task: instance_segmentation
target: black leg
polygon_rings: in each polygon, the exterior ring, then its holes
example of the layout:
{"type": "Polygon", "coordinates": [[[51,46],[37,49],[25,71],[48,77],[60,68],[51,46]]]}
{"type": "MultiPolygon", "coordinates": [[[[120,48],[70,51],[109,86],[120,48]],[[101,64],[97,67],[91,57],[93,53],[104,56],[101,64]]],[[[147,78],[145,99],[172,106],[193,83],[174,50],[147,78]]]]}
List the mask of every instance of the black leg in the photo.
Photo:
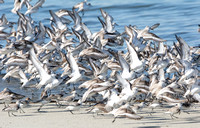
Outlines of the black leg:
{"type": "Polygon", "coordinates": [[[59,101],[56,101],[56,105],[57,105],[59,109],[61,107],[61,103],[60,105],[59,101]]]}
{"type": "Polygon", "coordinates": [[[71,111],[73,110],[69,110],[71,114],[75,114],[71,111]]]}
{"type": "Polygon", "coordinates": [[[188,114],[190,114],[190,113],[186,111],[182,111],[188,114]]]}
{"type": "Polygon", "coordinates": [[[103,113],[97,113],[97,115],[105,116],[104,115],[103,113]]]}
{"type": "Polygon", "coordinates": [[[84,9],[82,12],[82,16],[84,16],[84,9]]]}
{"type": "Polygon", "coordinates": [[[44,106],[43,104],[41,105],[40,106],[37,110],[39,113],[40,109],[44,106]]]}
{"type": "Polygon", "coordinates": [[[113,123],[114,123],[117,117],[115,117],[112,122],[113,123]]]}

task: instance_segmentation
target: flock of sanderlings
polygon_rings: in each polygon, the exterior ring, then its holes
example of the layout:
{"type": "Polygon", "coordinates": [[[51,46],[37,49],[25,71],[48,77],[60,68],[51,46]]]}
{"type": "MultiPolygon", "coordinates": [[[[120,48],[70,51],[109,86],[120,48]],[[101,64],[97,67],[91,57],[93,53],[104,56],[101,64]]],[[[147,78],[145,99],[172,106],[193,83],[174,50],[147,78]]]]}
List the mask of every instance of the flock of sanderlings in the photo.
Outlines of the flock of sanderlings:
{"type": "MultiPolygon", "coordinates": [[[[144,117],[137,113],[147,106],[151,111],[157,107],[163,107],[169,104],[175,104],[170,109],[165,112],[170,114],[172,118],[177,118],[174,114],[179,113],[185,108],[189,107],[196,102],[200,102],[200,81],[199,77],[200,51],[199,47],[190,47],[180,36],[174,35],[177,41],[170,46],[164,44],[165,40],[160,38],[155,34],[149,31],[156,29],[160,24],[158,23],[151,26],[147,26],[143,29],[139,29],[134,25],[125,26],[125,31],[121,33],[115,30],[115,23],[113,17],[107,12],[100,8],[102,16],[98,17],[99,22],[103,26],[97,33],[92,33],[88,27],[81,21],[84,16],[84,11],[90,8],[91,4],[86,1],[80,3],[76,5],[70,10],[62,9],[56,12],[49,10],[51,17],[49,26],[45,26],[41,21],[33,21],[30,14],[36,13],[46,0],[39,0],[35,5],[31,5],[29,0],[14,0],[14,7],[11,11],[14,15],[18,15],[18,22],[9,22],[4,13],[0,19],[0,40],[6,42],[6,45],[1,45],[0,54],[0,67],[2,72],[6,72],[1,79],[10,81],[13,78],[18,79],[21,84],[20,90],[28,90],[30,94],[41,89],[40,99],[36,100],[32,97],[27,97],[21,94],[14,92],[7,88],[0,92],[0,101],[6,106],[1,110],[8,112],[9,116],[19,110],[23,112],[22,108],[35,103],[42,103],[37,112],[47,103],[54,102],[59,106],[66,106],[66,110],[72,112],[84,106],[88,104],[87,113],[93,112],[94,113],[109,114],[114,116],[113,123],[117,117],[123,117],[138,120],[144,117]],[[19,12],[23,8],[28,8],[25,13],[19,12]],[[69,28],[70,24],[73,27],[69,28]],[[14,102],[17,104],[10,104],[14,102]]],[[[4,4],[3,0],[0,3],[4,4]]]]}

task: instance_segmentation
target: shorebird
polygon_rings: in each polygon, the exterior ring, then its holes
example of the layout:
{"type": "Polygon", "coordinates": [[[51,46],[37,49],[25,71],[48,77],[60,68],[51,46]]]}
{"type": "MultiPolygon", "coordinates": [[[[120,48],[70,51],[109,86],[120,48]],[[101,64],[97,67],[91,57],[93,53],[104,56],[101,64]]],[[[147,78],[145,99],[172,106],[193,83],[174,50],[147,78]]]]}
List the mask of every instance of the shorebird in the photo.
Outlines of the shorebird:
{"type": "Polygon", "coordinates": [[[41,100],[37,101],[42,103],[37,110],[39,112],[44,105],[50,102],[50,98],[49,100],[47,91],[43,90],[41,93],[40,99],[41,100]]]}
{"type": "MultiPolygon", "coordinates": [[[[68,14],[69,10],[63,9],[58,10],[60,11],[55,12],[55,13],[60,19],[62,23],[66,24],[70,24],[72,21],[64,17],[65,16],[69,16],[69,12],[68,14]]],[[[52,18],[49,19],[52,20],[52,18]]]]}
{"type": "Polygon", "coordinates": [[[22,88],[27,85],[27,84],[29,81],[25,74],[22,70],[23,69],[19,68],[19,66],[16,67],[7,72],[5,76],[4,74],[4,77],[1,79],[5,80],[9,77],[11,77],[18,78],[22,84],[21,88],[22,86],[22,88]]]}
{"type": "MultiPolygon", "coordinates": [[[[188,89],[186,91],[184,95],[184,97],[187,97],[185,98],[192,96],[196,93],[198,94],[200,91],[200,85],[199,87],[200,80],[196,78],[194,78],[194,80],[190,83],[188,84],[190,85],[188,89]]],[[[192,79],[192,78],[191,77],[191,79],[192,79]]]]}
{"type": "Polygon", "coordinates": [[[80,73],[78,65],[76,61],[71,52],[72,51],[68,51],[67,58],[68,62],[70,66],[71,71],[70,78],[65,84],[72,83],[73,84],[80,81],[82,77],[81,73],[80,73]]]}
{"type": "Polygon", "coordinates": [[[70,105],[65,108],[65,110],[70,111],[71,114],[74,114],[73,111],[77,111],[81,108],[81,104],[77,103],[73,104],[75,105],[70,105]]]}
{"type": "Polygon", "coordinates": [[[6,104],[7,104],[13,101],[14,100],[19,100],[24,98],[25,96],[14,92],[7,88],[4,88],[4,90],[0,92],[0,100],[1,100],[6,104]]]}
{"type": "Polygon", "coordinates": [[[106,64],[104,63],[99,66],[96,66],[95,62],[90,58],[89,59],[89,63],[91,67],[92,68],[94,73],[93,74],[95,78],[100,78],[101,80],[105,80],[107,75],[108,68],[106,64]]]}
{"type": "Polygon", "coordinates": [[[20,101],[16,101],[16,104],[12,106],[8,106],[2,109],[2,111],[7,111],[9,116],[11,116],[10,113],[14,116],[18,116],[12,113],[14,112],[18,112],[16,111],[20,110],[24,113],[25,113],[20,106],[20,101]]]}
{"type": "Polygon", "coordinates": [[[19,11],[21,9],[21,5],[20,7],[21,3],[21,0],[14,0],[14,7],[11,11],[11,12],[16,14],[18,10],[19,11]]]}
{"type": "Polygon", "coordinates": [[[142,30],[137,29],[136,27],[132,27],[134,31],[135,30],[137,33],[137,38],[140,39],[141,37],[145,40],[152,40],[158,42],[164,42],[167,40],[162,39],[153,33],[149,32],[149,31],[154,29],[158,27],[159,25],[160,24],[156,24],[151,27],[147,26],[142,30]]]}
{"type": "Polygon", "coordinates": [[[179,38],[176,34],[175,36],[178,41],[179,45],[178,47],[176,43],[174,43],[174,45],[175,47],[182,60],[187,60],[185,61],[190,60],[190,48],[188,44],[180,37],[179,38]]]}
{"type": "Polygon", "coordinates": [[[138,91],[138,89],[139,88],[135,87],[131,89],[131,86],[129,82],[123,78],[122,77],[119,73],[116,73],[116,76],[121,85],[122,89],[120,95],[119,94],[120,99],[118,103],[120,106],[124,101],[125,103],[130,101],[131,99],[135,97],[138,91]]]}
{"type": "Polygon", "coordinates": [[[134,30],[130,27],[125,26],[125,31],[129,37],[129,41],[128,42],[134,45],[135,49],[135,50],[139,51],[143,51],[146,46],[146,44],[143,44],[142,41],[143,39],[142,38],[138,39],[137,37],[137,33],[134,31],[136,30],[134,30]]]}
{"type": "Polygon", "coordinates": [[[123,117],[129,118],[130,119],[139,120],[143,118],[143,117],[137,114],[131,109],[130,105],[126,104],[124,105],[119,108],[115,109],[110,112],[109,113],[109,114],[113,114],[114,116],[114,118],[112,122],[113,124],[115,122],[116,118],[123,117]]]}
{"type": "Polygon", "coordinates": [[[66,24],[63,24],[61,18],[56,15],[52,10],[49,10],[50,13],[53,19],[53,21],[56,25],[59,30],[63,30],[68,28],[67,27],[66,24]]]}
{"type": "Polygon", "coordinates": [[[82,20],[78,13],[79,12],[74,11],[76,10],[74,8],[72,12],[70,11],[68,11],[68,12],[70,16],[73,20],[74,21],[74,25],[73,28],[77,31],[81,31],[82,30],[81,26],[82,20]]]}
{"type": "Polygon", "coordinates": [[[135,72],[134,71],[130,69],[130,66],[124,58],[120,55],[118,55],[118,57],[119,63],[122,69],[122,70],[121,74],[122,78],[129,80],[133,79],[135,76],[135,72]]]}
{"type": "Polygon", "coordinates": [[[154,109],[162,105],[160,104],[162,103],[152,103],[147,107],[151,108],[151,109],[150,115],[152,115],[154,109]]]}
{"type": "Polygon", "coordinates": [[[41,104],[37,110],[39,113],[41,109],[44,105],[49,103],[53,101],[53,103],[54,101],[59,108],[61,106],[60,101],[61,101],[64,94],[62,93],[64,92],[62,92],[58,94],[47,94],[49,93],[45,90],[44,89],[41,93],[40,99],[39,100],[34,102],[35,103],[41,102],[41,104]]]}
{"type": "Polygon", "coordinates": [[[79,86],[78,88],[83,88],[87,89],[91,87],[93,84],[98,83],[100,83],[104,81],[98,78],[95,78],[87,81],[86,81],[80,85],[79,86]]]}
{"type": "Polygon", "coordinates": [[[29,0],[14,0],[14,7],[11,11],[11,12],[16,14],[19,10],[21,10],[26,3],[27,2],[31,1],[29,0]]]}
{"type": "Polygon", "coordinates": [[[72,94],[65,97],[62,97],[60,101],[60,103],[69,104],[69,103],[74,101],[76,96],[76,91],[75,90],[70,93],[72,94]]]}
{"type": "Polygon", "coordinates": [[[143,70],[143,65],[144,65],[142,61],[138,58],[137,52],[135,50],[130,44],[130,42],[127,42],[125,39],[125,41],[127,45],[128,50],[130,55],[130,59],[131,63],[130,61],[130,67],[133,71],[138,72],[144,71],[143,70]]]}
{"type": "Polygon", "coordinates": [[[64,95],[62,91],[60,94],[53,94],[49,95],[47,99],[51,101],[51,102],[55,102],[58,107],[62,106],[61,105],[60,100],[61,102],[64,95]]]}
{"type": "Polygon", "coordinates": [[[104,81],[106,82],[102,81],[104,82],[98,83],[93,84],[89,89],[88,87],[88,90],[83,94],[81,102],[85,102],[88,97],[90,97],[95,94],[99,92],[101,92],[110,88],[112,88],[113,84],[112,86],[112,82],[111,84],[110,81],[104,81]]]}
{"type": "Polygon", "coordinates": [[[179,118],[173,115],[176,114],[180,113],[178,114],[180,114],[182,105],[181,103],[177,103],[176,106],[175,106],[171,108],[166,112],[164,113],[169,114],[170,114],[170,115],[172,119],[175,118],[179,118]]]}
{"type": "Polygon", "coordinates": [[[102,50],[97,48],[91,47],[88,48],[83,50],[82,50],[79,55],[81,58],[81,56],[94,59],[103,59],[108,57],[108,55],[102,50]]]}
{"type": "MultiPolygon", "coordinates": [[[[13,24],[13,23],[8,22],[7,18],[6,18],[5,14],[3,14],[0,19],[0,31],[2,31],[8,28],[11,28],[13,24]]],[[[3,33],[2,32],[2,34],[3,34],[3,33]]]]}
{"type": "Polygon", "coordinates": [[[68,11],[70,11],[65,9],[61,9],[56,12],[54,13],[59,17],[66,16],[70,16],[69,15],[68,11]]]}
{"type": "Polygon", "coordinates": [[[33,100],[28,97],[24,100],[19,101],[21,102],[20,107],[23,108],[30,107],[31,106],[30,103],[33,103],[33,100]]]}
{"type": "Polygon", "coordinates": [[[45,90],[51,89],[59,85],[62,81],[61,79],[59,82],[58,78],[57,80],[53,74],[49,75],[42,66],[42,64],[38,59],[35,53],[34,48],[31,48],[30,51],[30,58],[34,66],[37,70],[39,73],[40,77],[40,81],[38,85],[37,84],[36,88],[41,89],[44,85],[48,85],[45,88],[45,90]]]}
{"type": "Polygon", "coordinates": [[[39,29],[37,34],[35,38],[35,42],[34,40],[35,43],[40,45],[44,42],[45,38],[46,31],[45,26],[41,23],[43,22],[39,22],[39,29]]]}
{"type": "Polygon", "coordinates": [[[92,35],[93,35],[89,28],[83,23],[81,25],[85,35],[86,35],[88,41],[90,41],[92,39],[92,35]]]}
{"type": "Polygon", "coordinates": [[[160,55],[165,55],[166,51],[166,49],[163,42],[159,42],[158,50],[157,54],[160,55]]]}
{"type": "Polygon", "coordinates": [[[103,18],[104,18],[104,22],[99,16],[98,18],[102,25],[105,32],[105,36],[104,34],[105,38],[107,34],[108,37],[114,37],[112,36],[116,37],[115,33],[116,34],[119,33],[115,30],[114,29],[116,23],[113,22],[114,18],[113,20],[113,17],[106,12],[101,8],[100,9],[101,13],[103,18]],[[111,34],[110,36],[108,35],[111,34]]]}
{"type": "Polygon", "coordinates": [[[26,0],[27,9],[28,9],[25,13],[25,15],[29,14],[36,13],[40,7],[44,4],[45,0],[38,0],[38,2],[33,6],[27,1],[26,0]]]}
{"type": "Polygon", "coordinates": [[[117,104],[119,101],[120,100],[119,93],[116,89],[111,89],[110,91],[109,89],[110,94],[108,98],[108,100],[106,104],[105,108],[107,111],[111,111],[115,108],[119,107],[119,105],[117,104]]]}
{"type": "Polygon", "coordinates": [[[92,106],[93,107],[88,108],[87,113],[93,112],[93,118],[94,116],[95,112],[97,115],[102,112],[107,113],[108,112],[105,107],[106,104],[102,103],[98,103],[92,106]]]}
{"type": "Polygon", "coordinates": [[[78,9],[77,13],[78,12],[82,12],[83,16],[84,15],[84,11],[89,9],[90,6],[91,8],[91,3],[88,3],[87,0],[84,1],[79,3],[75,5],[74,5],[72,9],[78,9]]]}

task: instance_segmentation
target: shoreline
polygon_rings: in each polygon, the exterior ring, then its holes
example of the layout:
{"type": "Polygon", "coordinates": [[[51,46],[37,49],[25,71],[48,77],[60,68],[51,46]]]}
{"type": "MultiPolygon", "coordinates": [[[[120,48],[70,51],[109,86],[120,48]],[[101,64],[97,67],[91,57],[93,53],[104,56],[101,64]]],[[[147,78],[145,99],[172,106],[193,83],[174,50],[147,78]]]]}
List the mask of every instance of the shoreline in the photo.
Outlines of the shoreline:
{"type": "MultiPolygon", "coordinates": [[[[95,115],[94,118],[92,113],[86,113],[85,108],[82,108],[78,111],[74,111],[72,114],[66,110],[63,105],[60,109],[53,103],[48,104],[44,106],[41,110],[41,112],[37,112],[37,108],[41,105],[38,103],[36,104],[31,104],[31,107],[23,108],[25,113],[14,112],[18,116],[13,116],[9,117],[7,112],[0,111],[1,118],[0,121],[0,128],[27,128],[25,127],[33,128],[37,127],[38,128],[42,128],[46,127],[51,128],[56,127],[79,128],[135,128],[158,128],[163,127],[161,128],[174,127],[186,127],[195,128],[199,126],[200,117],[199,113],[200,111],[200,107],[192,108],[191,109],[189,114],[182,112],[179,116],[177,113],[178,119],[171,119],[170,115],[163,113],[163,109],[159,108],[155,109],[151,117],[148,112],[150,112],[150,108],[144,108],[139,114],[145,118],[138,120],[133,120],[125,118],[117,118],[115,122],[112,124],[113,116],[107,115],[95,115]]],[[[0,105],[1,110],[4,107],[2,103],[0,105]]]]}

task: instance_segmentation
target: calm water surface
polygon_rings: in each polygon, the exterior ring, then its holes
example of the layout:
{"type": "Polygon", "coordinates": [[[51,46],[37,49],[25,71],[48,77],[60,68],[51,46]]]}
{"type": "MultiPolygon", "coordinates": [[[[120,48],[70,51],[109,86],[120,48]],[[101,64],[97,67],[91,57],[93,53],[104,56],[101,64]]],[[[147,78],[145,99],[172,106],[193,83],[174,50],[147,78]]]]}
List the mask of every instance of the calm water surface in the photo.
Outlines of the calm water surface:
{"type": "MultiPolygon", "coordinates": [[[[156,23],[162,24],[156,29],[153,31],[159,36],[167,40],[166,44],[172,44],[175,39],[174,34],[180,35],[189,45],[194,46],[199,45],[200,39],[200,33],[197,32],[198,24],[200,24],[200,0],[195,0],[191,1],[187,0],[143,0],[138,1],[134,0],[88,0],[93,6],[87,11],[85,13],[83,20],[91,30],[93,32],[99,31],[102,26],[96,17],[101,15],[99,8],[103,8],[106,11],[113,16],[114,20],[118,25],[115,29],[121,32],[124,31],[124,25],[136,25],[141,29],[148,25],[150,26],[156,23]]],[[[32,16],[35,21],[42,21],[45,25],[49,25],[49,21],[44,19],[50,18],[49,10],[56,11],[60,9],[67,9],[71,10],[73,5],[74,5],[82,0],[46,0],[42,8],[40,8],[38,13],[33,14],[32,16]]],[[[13,7],[14,0],[3,0],[6,2],[0,5],[0,15],[5,13],[9,21],[17,21],[18,17],[16,14],[12,14],[10,11],[13,7]]],[[[25,12],[26,8],[24,7],[20,12],[25,12]]],[[[32,5],[38,0],[32,0],[32,5]]]]}
{"type": "MultiPolygon", "coordinates": [[[[142,0],[138,1],[134,0],[90,0],[90,2],[93,6],[89,10],[85,12],[83,19],[82,19],[91,30],[93,32],[99,31],[102,26],[96,16],[101,16],[100,10],[98,9],[102,8],[114,17],[114,21],[119,25],[115,28],[120,32],[124,32],[124,25],[137,25],[139,29],[143,29],[146,25],[150,26],[156,23],[160,23],[161,24],[158,28],[154,30],[154,34],[155,33],[162,38],[167,40],[166,44],[170,45],[176,40],[174,35],[177,34],[183,38],[190,46],[195,46],[200,45],[200,33],[197,32],[198,26],[200,23],[200,0],[191,0],[193,1],[185,0],[142,0]]],[[[50,18],[49,10],[57,11],[60,9],[67,9],[71,10],[73,5],[74,5],[82,0],[46,0],[42,8],[39,9],[38,13],[32,14],[32,16],[35,21],[42,21],[42,23],[48,26],[50,25],[49,21],[44,19],[50,18]]],[[[14,0],[4,0],[5,2],[4,4],[0,4],[0,16],[5,13],[9,21],[17,22],[18,16],[10,12],[13,7],[14,0]]],[[[6,85],[1,81],[0,91],[6,85]]],[[[25,7],[20,11],[24,13],[27,9],[25,7]]],[[[38,0],[32,0],[32,5],[38,0]]],[[[12,85],[8,88],[14,88],[12,85]]]]}

